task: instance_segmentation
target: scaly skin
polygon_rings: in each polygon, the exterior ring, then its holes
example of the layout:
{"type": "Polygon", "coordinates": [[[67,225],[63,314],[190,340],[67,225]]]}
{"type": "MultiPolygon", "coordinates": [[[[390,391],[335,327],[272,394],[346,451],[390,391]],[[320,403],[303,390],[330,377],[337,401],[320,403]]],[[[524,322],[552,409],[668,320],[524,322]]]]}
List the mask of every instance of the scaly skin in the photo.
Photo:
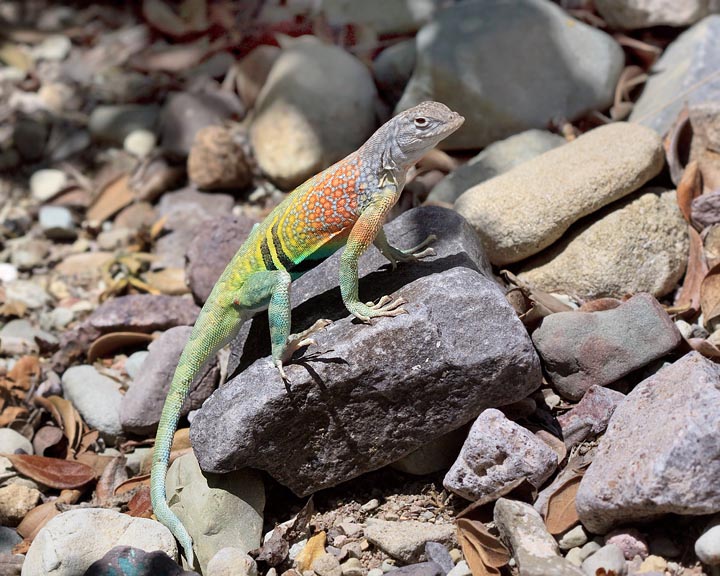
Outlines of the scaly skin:
{"type": "Polygon", "coordinates": [[[201,312],[180,358],[164,405],[157,432],[151,477],[151,499],[156,518],[169,528],[181,544],[189,564],[194,565],[192,539],[166,502],[165,480],[172,441],[182,407],[194,378],[205,364],[237,334],[243,323],[259,310],[268,309],[273,362],[287,383],[283,366],[297,349],[315,343],[307,336],[327,325],[328,321],[320,321],[300,335],[290,335],[290,283],[344,245],[340,269],[340,285],[343,301],[350,313],[365,323],[372,318],[405,313],[402,299],[393,301],[386,295],[377,304],[360,302],[358,292],[358,259],[373,242],[395,267],[397,262],[414,261],[433,252],[426,248],[432,238],[409,250],[400,250],[389,245],[381,225],[402,191],[408,169],[439,142],[460,127],[464,119],[438,102],[425,102],[398,115],[385,124],[358,150],[299,186],[256,227],[228,265],[213,289],[201,312]]]}

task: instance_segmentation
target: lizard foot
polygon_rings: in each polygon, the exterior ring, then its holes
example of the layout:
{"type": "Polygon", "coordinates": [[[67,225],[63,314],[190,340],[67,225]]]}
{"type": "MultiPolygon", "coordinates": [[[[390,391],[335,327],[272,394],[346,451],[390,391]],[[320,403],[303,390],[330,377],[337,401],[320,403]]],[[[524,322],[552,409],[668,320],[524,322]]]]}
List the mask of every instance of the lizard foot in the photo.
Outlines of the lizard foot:
{"type": "Polygon", "coordinates": [[[297,334],[291,334],[288,338],[287,343],[280,358],[275,361],[275,364],[278,369],[283,380],[287,383],[289,380],[284,371],[283,366],[293,355],[296,351],[304,347],[316,344],[315,339],[308,337],[326,327],[333,321],[325,319],[319,319],[309,328],[297,334]]]}
{"type": "Polygon", "coordinates": [[[383,255],[390,261],[393,270],[396,269],[398,262],[416,262],[421,259],[430,256],[434,256],[436,253],[434,249],[428,246],[432,243],[437,240],[436,236],[431,233],[427,238],[417,245],[409,249],[401,250],[389,246],[383,251],[383,255]]]}
{"type": "Polygon", "coordinates": [[[400,306],[408,302],[403,298],[398,298],[394,300],[389,296],[385,295],[376,303],[370,302],[365,304],[359,303],[352,312],[355,317],[367,324],[371,318],[380,317],[394,317],[408,312],[400,306]]]}

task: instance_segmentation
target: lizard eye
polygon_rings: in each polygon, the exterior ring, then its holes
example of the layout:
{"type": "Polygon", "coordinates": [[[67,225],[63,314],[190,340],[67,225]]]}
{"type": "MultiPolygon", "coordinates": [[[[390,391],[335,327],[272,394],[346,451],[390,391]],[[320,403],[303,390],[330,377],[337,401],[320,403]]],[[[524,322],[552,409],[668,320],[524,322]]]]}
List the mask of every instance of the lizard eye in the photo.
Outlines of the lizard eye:
{"type": "Polygon", "coordinates": [[[422,129],[427,127],[429,123],[426,117],[418,117],[414,119],[414,123],[417,128],[421,128],[422,129]]]}

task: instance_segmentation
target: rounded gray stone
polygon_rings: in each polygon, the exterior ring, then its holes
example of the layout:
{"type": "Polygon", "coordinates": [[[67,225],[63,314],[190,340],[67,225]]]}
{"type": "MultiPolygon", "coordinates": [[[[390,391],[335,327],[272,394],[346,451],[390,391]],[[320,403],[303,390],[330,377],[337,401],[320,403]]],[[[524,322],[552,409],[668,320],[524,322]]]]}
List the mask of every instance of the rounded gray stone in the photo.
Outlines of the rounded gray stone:
{"type": "Polygon", "coordinates": [[[99,430],[106,438],[112,440],[122,432],[120,421],[120,411],[122,398],[117,381],[101,374],[91,365],[69,367],[62,376],[62,385],[65,398],[71,401],[88,425],[99,430]]]}
{"type": "Polygon", "coordinates": [[[695,544],[695,552],[699,559],[704,563],[711,566],[720,565],[720,523],[717,523],[704,532],[698,539],[695,544]]]}
{"type": "Polygon", "coordinates": [[[545,127],[558,117],[574,119],[591,110],[605,108],[612,103],[615,86],[624,65],[623,50],[610,36],[571,17],[556,4],[540,0],[465,2],[452,4],[443,10],[416,35],[417,63],[412,77],[396,110],[405,110],[427,99],[443,102],[466,118],[464,127],[442,142],[442,148],[467,149],[479,148],[523,130],[545,127]],[[508,70],[514,71],[512,82],[508,81],[508,70]]]}
{"type": "Polygon", "coordinates": [[[468,220],[480,236],[493,264],[504,265],[519,261],[539,252],[560,238],[574,222],[633,192],[659,173],[665,163],[661,139],[651,130],[641,126],[625,123],[615,123],[591,130],[574,141],[529,160],[507,172],[471,188],[458,198],[454,208],[468,220]]]}
{"type": "Polygon", "coordinates": [[[12,454],[19,450],[20,450],[27,454],[33,454],[34,452],[31,442],[21,434],[9,428],[0,428],[0,452],[12,454]]]}

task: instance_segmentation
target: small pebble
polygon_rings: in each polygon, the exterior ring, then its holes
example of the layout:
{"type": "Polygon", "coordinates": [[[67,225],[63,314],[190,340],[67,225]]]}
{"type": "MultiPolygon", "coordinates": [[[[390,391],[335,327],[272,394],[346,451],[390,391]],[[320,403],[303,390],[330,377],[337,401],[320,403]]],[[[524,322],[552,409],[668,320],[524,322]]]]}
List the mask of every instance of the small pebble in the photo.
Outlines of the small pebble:
{"type": "Polygon", "coordinates": [[[30,188],[33,198],[41,202],[44,202],[55,196],[67,183],[67,177],[65,173],[59,170],[53,169],[44,169],[34,172],[30,178],[30,188]]]}
{"type": "Polygon", "coordinates": [[[32,454],[34,453],[32,445],[30,441],[22,435],[14,430],[7,428],[0,428],[0,453],[7,453],[11,454],[18,453],[32,454]]]}
{"type": "Polygon", "coordinates": [[[676,320],[675,325],[678,329],[683,337],[687,339],[692,337],[693,330],[693,326],[687,322],[683,320],[676,320]]]}
{"type": "Polygon", "coordinates": [[[457,565],[447,573],[447,576],[472,576],[472,573],[466,561],[462,560],[457,563],[457,565]]]}
{"type": "Polygon", "coordinates": [[[0,282],[5,283],[14,282],[18,277],[18,270],[14,265],[6,263],[0,263],[0,282]]]}
{"type": "Polygon", "coordinates": [[[695,544],[695,553],[702,562],[711,566],[720,565],[720,524],[717,524],[705,531],[698,539],[695,544]]]}
{"type": "Polygon", "coordinates": [[[594,541],[591,541],[586,544],[580,548],[580,554],[581,562],[596,552],[601,549],[602,546],[598,543],[594,541]]]}
{"type": "Polygon", "coordinates": [[[663,573],[667,567],[667,561],[663,558],[659,556],[654,555],[650,555],[643,561],[638,572],[641,573],[656,572],[663,573]]]}
{"type": "Polygon", "coordinates": [[[123,142],[123,147],[127,152],[136,156],[142,158],[150,154],[156,146],[157,138],[155,134],[151,131],[143,129],[139,129],[131,132],[126,136],[123,142]]]}
{"type": "Polygon", "coordinates": [[[393,570],[397,568],[394,562],[390,559],[384,559],[381,565],[381,569],[383,573],[386,573],[393,570]]]}
{"type": "Polygon", "coordinates": [[[456,548],[452,548],[449,552],[450,556],[455,564],[457,564],[463,557],[462,552],[460,549],[456,548]]]}
{"type": "Polygon", "coordinates": [[[577,547],[569,550],[565,556],[566,560],[572,564],[579,567],[582,563],[583,559],[583,554],[581,548],[577,547]]]}
{"type": "Polygon", "coordinates": [[[70,39],[62,35],[52,35],[47,37],[38,45],[33,49],[33,55],[38,59],[56,61],[64,60],[70,52],[72,45],[70,39]]]}
{"type": "Polygon", "coordinates": [[[357,558],[351,558],[346,561],[340,565],[343,576],[362,576],[364,571],[361,561],[357,558]]]}
{"type": "Polygon", "coordinates": [[[361,510],[364,512],[368,512],[377,509],[380,505],[378,499],[373,498],[361,506],[361,510]]]}
{"type": "Polygon", "coordinates": [[[613,531],[606,535],[605,540],[605,544],[613,544],[619,547],[622,551],[626,560],[632,560],[634,557],[639,556],[644,559],[648,556],[648,545],[643,535],[638,530],[632,529],[622,529],[613,531]]]}
{"type": "Polygon", "coordinates": [[[72,214],[68,208],[61,206],[55,206],[47,205],[40,208],[38,217],[40,225],[44,232],[46,237],[53,240],[74,240],[77,236],[72,214]]]}
{"type": "Polygon", "coordinates": [[[594,576],[599,573],[602,574],[602,570],[607,574],[613,573],[617,576],[623,576],[626,572],[626,567],[625,558],[621,549],[612,543],[604,546],[588,557],[582,563],[582,570],[589,576],[594,576]]]}
{"type": "Polygon", "coordinates": [[[559,539],[558,544],[561,550],[570,550],[570,549],[582,546],[587,543],[588,537],[582,525],[578,525],[567,532],[559,539]]]}
{"type": "Polygon", "coordinates": [[[0,525],[7,526],[17,526],[27,513],[35,507],[40,502],[41,494],[39,490],[20,483],[13,483],[0,488],[0,525]]]}
{"type": "Polygon", "coordinates": [[[312,564],[312,570],[319,576],[341,576],[342,572],[340,564],[336,557],[331,554],[323,554],[314,560],[312,564]]]}
{"type": "Polygon", "coordinates": [[[384,573],[382,569],[378,568],[374,568],[370,570],[369,569],[367,576],[383,576],[384,573]]]}
{"type": "Polygon", "coordinates": [[[552,409],[556,407],[560,404],[561,400],[560,396],[556,394],[552,393],[547,395],[546,395],[544,399],[546,404],[548,408],[552,409]]]}

